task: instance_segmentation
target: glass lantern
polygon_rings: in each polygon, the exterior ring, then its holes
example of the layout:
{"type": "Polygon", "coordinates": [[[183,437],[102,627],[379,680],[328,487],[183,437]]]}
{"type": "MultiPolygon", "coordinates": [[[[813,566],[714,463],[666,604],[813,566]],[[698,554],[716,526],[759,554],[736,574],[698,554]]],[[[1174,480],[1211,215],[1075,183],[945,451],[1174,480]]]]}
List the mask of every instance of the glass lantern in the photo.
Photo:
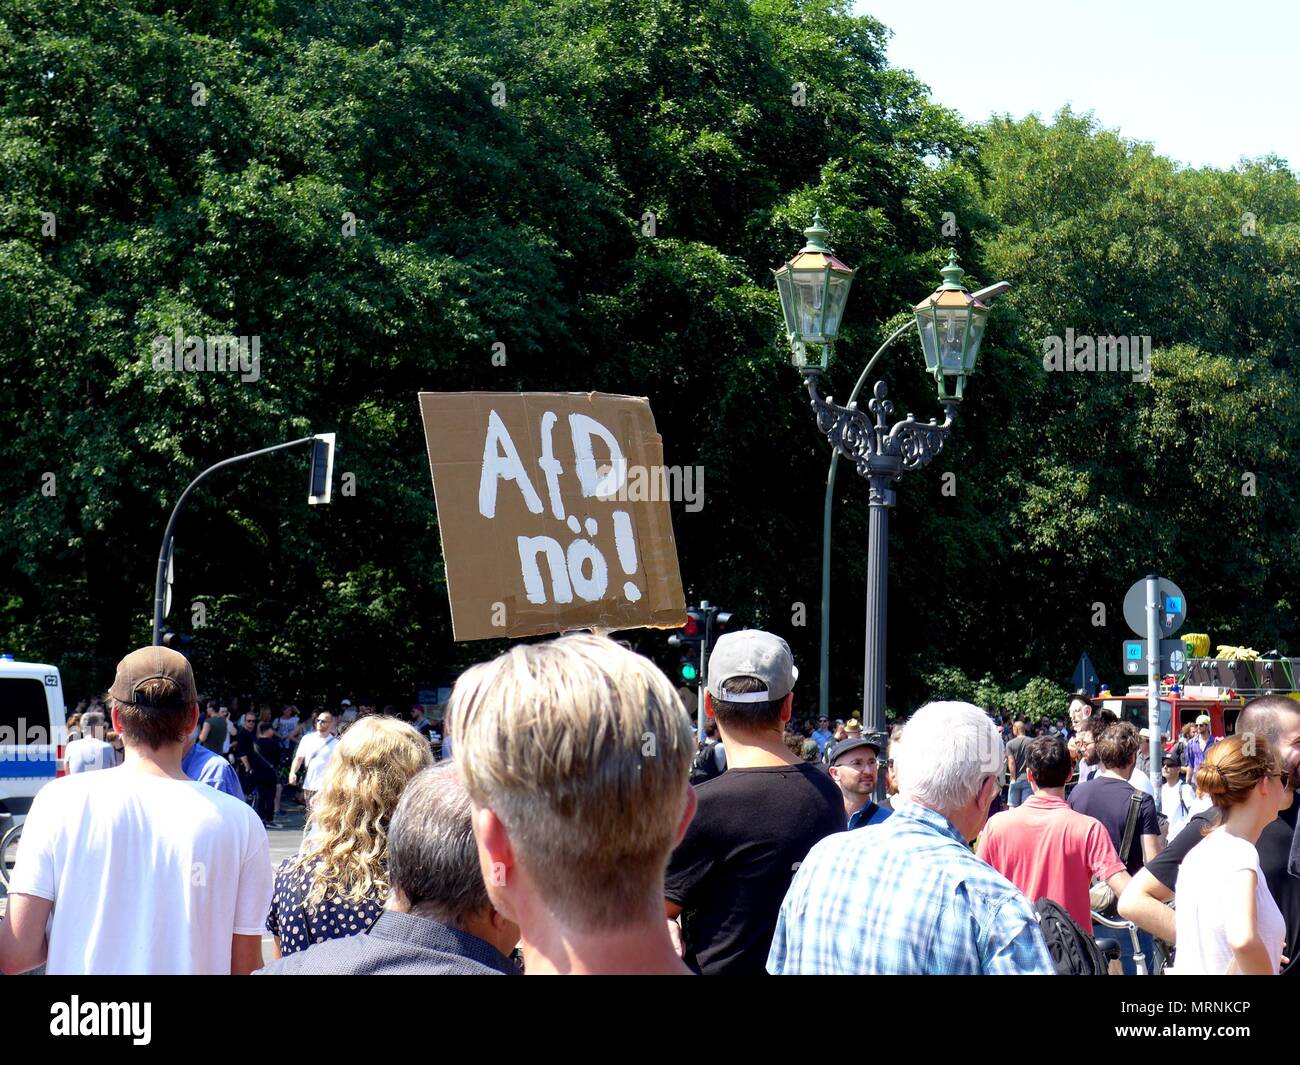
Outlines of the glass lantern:
{"type": "Polygon", "coordinates": [[[829,353],[837,337],[848,294],[855,272],[835,256],[826,242],[830,232],[821,226],[819,214],[815,214],[812,226],[804,231],[807,243],[795,257],[774,272],[794,365],[802,369],[815,368],[826,369],[829,353]],[[819,360],[813,363],[809,352],[809,344],[819,348],[819,360]]]}
{"type": "Polygon", "coordinates": [[[942,286],[914,309],[927,369],[934,377],[941,402],[962,400],[966,377],[974,372],[979,349],[987,322],[988,307],[973,296],[960,282],[965,273],[952,253],[948,264],[941,271],[944,280],[942,286]]]}

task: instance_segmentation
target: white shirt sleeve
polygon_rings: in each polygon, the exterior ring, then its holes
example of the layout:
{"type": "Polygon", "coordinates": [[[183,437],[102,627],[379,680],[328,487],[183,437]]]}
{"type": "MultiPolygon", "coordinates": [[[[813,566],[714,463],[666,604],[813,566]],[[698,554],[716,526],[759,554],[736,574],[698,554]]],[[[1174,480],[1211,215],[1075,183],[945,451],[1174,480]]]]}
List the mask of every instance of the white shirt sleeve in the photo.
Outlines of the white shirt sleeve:
{"type": "Polygon", "coordinates": [[[1130,777],[1129,782],[1134,788],[1155,799],[1155,792],[1150,780],[1141,770],[1135,768],[1130,777]]]}
{"type": "Polygon", "coordinates": [[[251,824],[240,872],[235,914],[234,934],[261,936],[265,934],[265,925],[273,897],[273,875],[267,833],[250,809],[249,816],[251,824]]]}
{"type": "Polygon", "coordinates": [[[55,853],[55,837],[62,821],[56,808],[51,808],[50,789],[42,789],[36,796],[24,823],[10,885],[8,889],[10,894],[25,894],[55,901],[58,869],[55,853]]]}

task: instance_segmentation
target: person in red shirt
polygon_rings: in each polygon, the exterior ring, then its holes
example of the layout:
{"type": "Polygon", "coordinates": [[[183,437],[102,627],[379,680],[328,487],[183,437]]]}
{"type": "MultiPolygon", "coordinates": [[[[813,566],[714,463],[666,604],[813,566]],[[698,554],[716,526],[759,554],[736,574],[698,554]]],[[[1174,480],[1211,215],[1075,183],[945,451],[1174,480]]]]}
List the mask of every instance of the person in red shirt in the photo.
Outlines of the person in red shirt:
{"type": "Polygon", "coordinates": [[[1094,877],[1106,881],[1118,897],[1131,879],[1104,825],[1096,819],[1071,810],[1064,799],[1064,788],[1073,768],[1066,743],[1057,737],[1043,736],[1029,742],[1026,758],[1032,795],[1016,808],[989,819],[979,843],[978,855],[1013,883],[1032,903],[1045,896],[1064,908],[1085,931],[1093,931],[1088,891],[1094,877]]]}

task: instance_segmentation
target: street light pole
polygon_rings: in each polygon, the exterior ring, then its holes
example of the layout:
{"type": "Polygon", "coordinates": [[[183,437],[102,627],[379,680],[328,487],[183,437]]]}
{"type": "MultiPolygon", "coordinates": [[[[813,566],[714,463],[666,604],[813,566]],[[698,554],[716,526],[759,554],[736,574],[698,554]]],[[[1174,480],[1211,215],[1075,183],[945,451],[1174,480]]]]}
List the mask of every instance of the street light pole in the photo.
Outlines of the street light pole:
{"type": "MultiPolygon", "coordinates": [[[[833,496],[839,456],[839,451],[833,451],[828,473],[823,516],[823,535],[819,691],[819,716],[829,717],[829,681],[831,550],[833,496]]],[[[857,398],[873,367],[891,343],[904,333],[915,326],[914,317],[890,335],[875,352],[862,371],[850,395],[848,404],[850,408],[855,407],[857,398]]],[[[887,527],[887,513],[885,519],[887,527]]]]}
{"type": "Polygon", "coordinates": [[[879,735],[886,731],[885,708],[885,660],[887,639],[888,545],[890,514],[894,493],[886,476],[874,473],[869,478],[870,501],[869,508],[868,560],[863,681],[863,728],[879,735]]]}
{"type": "Polygon", "coordinates": [[[918,423],[913,415],[891,425],[894,407],[883,380],[875,384],[868,414],[858,408],[856,397],[877,358],[911,323],[892,333],[865,368],[845,407],[820,393],[820,375],[828,367],[855,272],[835,255],[828,242],[830,234],[815,211],[812,225],[803,231],[808,243],[791,259],[773,271],[794,366],[802,373],[820,429],[829,437],[833,453],[824,503],[823,533],[821,681],[821,713],[829,717],[829,584],[830,516],[838,454],[853,460],[858,473],[870,482],[866,639],[863,693],[863,730],[885,746],[885,661],[889,508],[895,504],[894,484],[907,471],[924,467],[941,451],[952,428],[968,376],[973,373],[989,312],[986,300],[1010,289],[1004,281],[972,293],[961,283],[964,273],[953,252],[941,271],[942,285],[912,310],[928,372],[934,379],[945,414],[944,423],[918,423]]]}
{"type": "Polygon", "coordinates": [[[867,592],[863,698],[863,731],[879,738],[886,736],[885,707],[885,669],[889,509],[897,502],[893,485],[905,472],[924,467],[940,453],[955,422],[957,406],[955,399],[945,402],[945,422],[918,423],[912,415],[890,426],[894,407],[884,381],[876,382],[867,414],[854,405],[845,407],[835,404],[832,397],[820,395],[818,370],[804,370],[806,383],[819,428],[827,435],[835,451],[853,461],[858,472],[868,479],[870,497],[867,592]]]}
{"type": "MultiPolygon", "coordinates": [[[[324,439],[329,448],[327,471],[332,465],[332,454],[334,434],[320,434],[299,439],[225,459],[205,469],[190,482],[173,508],[163,536],[156,575],[152,641],[153,646],[161,645],[162,626],[165,606],[168,561],[175,528],[180,514],[193,491],[204,477],[219,469],[264,455],[324,439]]],[[[316,455],[313,451],[312,494],[317,495],[316,489],[322,478],[315,476],[316,455]]],[[[328,501],[329,487],[327,482],[323,501],[328,501]]],[[[328,473],[322,480],[329,481],[328,473]]]]}

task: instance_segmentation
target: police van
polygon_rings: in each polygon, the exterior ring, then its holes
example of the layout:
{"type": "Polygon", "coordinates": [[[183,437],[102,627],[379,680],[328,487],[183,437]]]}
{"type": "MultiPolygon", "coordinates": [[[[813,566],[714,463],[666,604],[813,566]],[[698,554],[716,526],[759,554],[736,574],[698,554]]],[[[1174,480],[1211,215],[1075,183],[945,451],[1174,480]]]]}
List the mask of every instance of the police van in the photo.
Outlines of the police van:
{"type": "Polygon", "coordinates": [[[66,737],[65,707],[59,669],[49,665],[15,661],[11,654],[0,654],[0,832],[24,819],[38,790],[49,781],[63,774],[63,747],[66,737]]]}

